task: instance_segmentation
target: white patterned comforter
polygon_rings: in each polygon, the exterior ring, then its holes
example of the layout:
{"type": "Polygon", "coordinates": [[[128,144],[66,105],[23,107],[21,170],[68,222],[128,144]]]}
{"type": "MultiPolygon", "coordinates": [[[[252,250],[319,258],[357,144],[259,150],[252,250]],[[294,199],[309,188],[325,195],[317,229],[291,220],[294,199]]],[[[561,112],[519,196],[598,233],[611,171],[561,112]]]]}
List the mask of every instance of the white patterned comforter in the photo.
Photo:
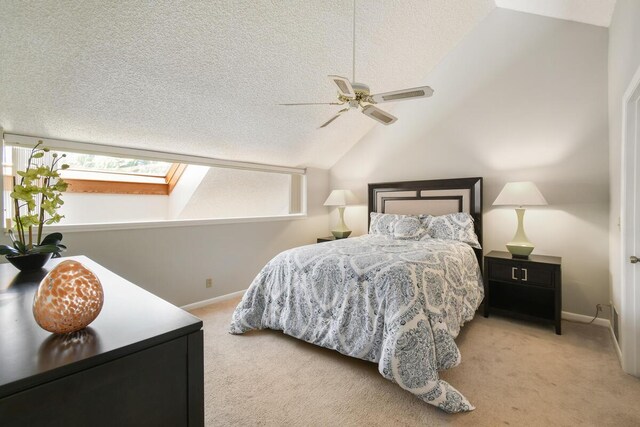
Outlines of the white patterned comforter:
{"type": "Polygon", "coordinates": [[[365,236],[300,247],[282,252],[270,261],[257,276],[233,314],[230,332],[238,335],[249,330],[266,328],[280,330],[289,335],[358,358],[378,363],[381,374],[423,400],[448,412],[468,411],[474,408],[466,398],[453,387],[438,377],[438,371],[450,368],[460,363],[461,357],[454,340],[464,322],[471,320],[483,297],[483,289],[477,260],[471,247],[464,243],[449,240],[429,239],[421,241],[397,240],[384,236],[365,236]]]}

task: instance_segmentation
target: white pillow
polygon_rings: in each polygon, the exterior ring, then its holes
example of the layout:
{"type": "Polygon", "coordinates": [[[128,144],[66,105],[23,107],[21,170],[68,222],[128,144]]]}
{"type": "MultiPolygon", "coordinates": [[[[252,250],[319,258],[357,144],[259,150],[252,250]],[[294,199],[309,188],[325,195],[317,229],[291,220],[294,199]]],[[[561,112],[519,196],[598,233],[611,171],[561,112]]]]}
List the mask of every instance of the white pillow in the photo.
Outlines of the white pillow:
{"type": "Polygon", "coordinates": [[[444,239],[460,241],[469,244],[472,248],[482,249],[474,229],[474,224],[473,217],[467,213],[454,213],[440,216],[420,215],[424,227],[431,238],[444,239]]]}
{"type": "Polygon", "coordinates": [[[411,215],[385,214],[373,212],[370,215],[371,219],[369,233],[376,235],[386,235],[396,239],[411,240],[419,240],[427,237],[427,231],[424,226],[423,222],[419,216],[411,215]]]}

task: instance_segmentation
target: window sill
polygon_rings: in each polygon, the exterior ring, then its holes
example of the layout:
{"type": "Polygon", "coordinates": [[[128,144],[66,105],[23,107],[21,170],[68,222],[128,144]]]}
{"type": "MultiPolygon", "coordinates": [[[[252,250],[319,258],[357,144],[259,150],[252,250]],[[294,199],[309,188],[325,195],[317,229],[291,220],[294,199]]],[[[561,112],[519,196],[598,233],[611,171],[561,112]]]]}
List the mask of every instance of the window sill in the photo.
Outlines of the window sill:
{"type": "MultiPolygon", "coordinates": [[[[264,217],[243,217],[227,218],[205,219],[172,220],[105,223],[57,225],[45,226],[43,230],[44,235],[55,232],[66,233],[97,231],[126,230],[147,229],[151,229],[171,227],[183,227],[248,223],[265,222],[282,221],[304,219],[308,216],[305,212],[298,214],[294,214],[264,217]]],[[[5,228],[5,234],[8,229],[5,228]]]]}

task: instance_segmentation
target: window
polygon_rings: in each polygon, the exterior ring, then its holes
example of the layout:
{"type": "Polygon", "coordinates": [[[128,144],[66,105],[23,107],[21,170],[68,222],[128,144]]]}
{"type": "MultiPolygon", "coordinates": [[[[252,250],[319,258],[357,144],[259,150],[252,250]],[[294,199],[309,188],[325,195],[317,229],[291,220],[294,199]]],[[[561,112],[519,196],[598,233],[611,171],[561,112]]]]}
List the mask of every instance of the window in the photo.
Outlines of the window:
{"type": "MultiPolygon", "coordinates": [[[[252,219],[268,217],[285,217],[304,213],[305,175],[300,169],[199,158],[177,155],[175,160],[169,154],[144,152],[140,157],[136,156],[138,150],[118,149],[104,146],[105,152],[98,152],[99,146],[55,140],[44,140],[44,145],[51,148],[50,157],[53,153],[66,154],[64,162],[71,167],[61,172],[61,176],[70,185],[63,195],[64,204],[58,213],[65,216],[59,225],[143,223],[165,221],[183,221],[224,219],[252,219]],[[80,146],[78,152],[74,150],[76,144],[80,146]],[[122,154],[112,151],[123,150],[122,154]]],[[[25,170],[31,146],[37,138],[16,136],[15,144],[5,133],[5,145],[3,150],[4,194],[3,198],[5,221],[12,216],[12,205],[10,197],[12,177],[20,170],[25,170]],[[26,144],[22,138],[30,138],[26,144]]],[[[49,161],[45,156],[41,161],[49,161]]]]}
{"type": "MultiPolygon", "coordinates": [[[[183,164],[158,161],[115,157],[102,155],[65,152],[66,156],[65,161],[71,167],[61,173],[62,178],[69,184],[68,192],[124,194],[170,195],[187,166],[183,164]]],[[[25,150],[21,148],[17,150],[25,150]]]]}

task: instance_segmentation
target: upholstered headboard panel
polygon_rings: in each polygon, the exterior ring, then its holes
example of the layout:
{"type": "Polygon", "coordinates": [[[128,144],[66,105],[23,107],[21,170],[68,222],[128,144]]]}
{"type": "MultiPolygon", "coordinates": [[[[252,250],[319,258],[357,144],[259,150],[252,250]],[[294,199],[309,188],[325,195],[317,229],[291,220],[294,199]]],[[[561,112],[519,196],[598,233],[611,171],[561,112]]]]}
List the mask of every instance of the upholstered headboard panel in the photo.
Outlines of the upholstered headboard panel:
{"type": "MultiPolygon", "coordinates": [[[[372,212],[402,214],[420,214],[441,215],[458,212],[467,212],[473,217],[476,234],[482,246],[482,177],[464,178],[432,180],[377,183],[368,185],[368,194],[369,214],[372,212]]],[[[476,250],[476,255],[482,268],[482,250],[476,250]]]]}

